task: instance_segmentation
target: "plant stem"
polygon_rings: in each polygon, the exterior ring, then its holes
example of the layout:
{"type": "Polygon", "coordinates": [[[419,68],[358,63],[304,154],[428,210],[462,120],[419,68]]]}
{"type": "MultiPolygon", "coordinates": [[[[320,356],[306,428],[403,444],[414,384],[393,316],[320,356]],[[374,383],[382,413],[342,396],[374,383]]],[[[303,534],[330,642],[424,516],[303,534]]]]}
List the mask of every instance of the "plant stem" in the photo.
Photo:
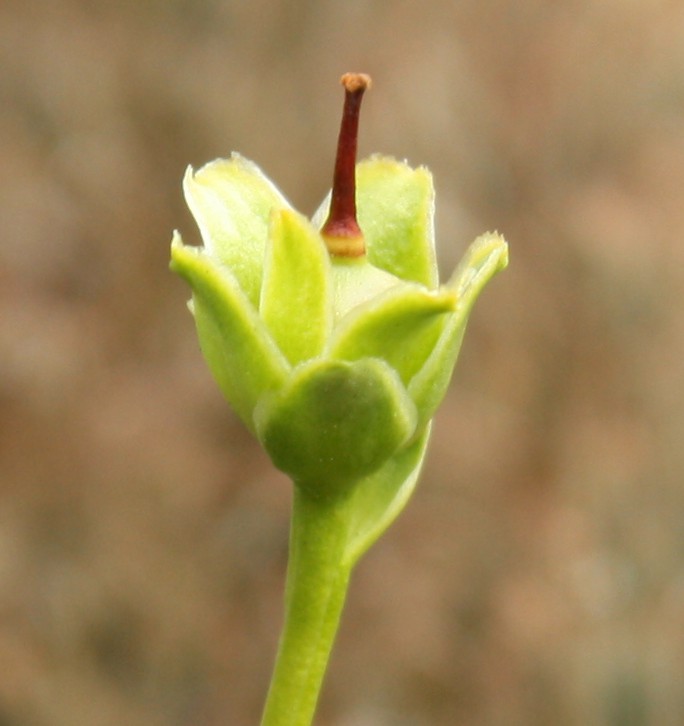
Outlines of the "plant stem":
{"type": "Polygon", "coordinates": [[[315,500],[305,495],[295,486],[286,591],[285,620],[274,671],[262,719],[261,726],[310,726],[345,600],[351,566],[343,560],[344,550],[347,539],[348,517],[344,500],[333,503],[315,500]]]}

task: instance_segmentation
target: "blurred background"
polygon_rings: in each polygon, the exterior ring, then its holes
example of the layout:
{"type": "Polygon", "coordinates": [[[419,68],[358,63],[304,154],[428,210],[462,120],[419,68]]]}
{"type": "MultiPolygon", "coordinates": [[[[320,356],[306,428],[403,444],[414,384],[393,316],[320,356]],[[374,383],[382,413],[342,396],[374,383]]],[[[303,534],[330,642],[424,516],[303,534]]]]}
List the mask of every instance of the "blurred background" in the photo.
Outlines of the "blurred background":
{"type": "Polygon", "coordinates": [[[678,0],[464,0],[460,2],[225,0],[2,0],[0,21],[0,726],[249,726],[258,722],[280,626],[290,491],[220,397],[204,365],[185,303],[189,289],[167,270],[172,228],[199,240],[179,186],[184,169],[236,150],[260,164],[298,208],[311,214],[330,185],[342,95],[337,78],[347,70],[369,72],[376,82],[364,105],[360,153],[384,152],[432,168],[436,183],[439,256],[445,278],[476,234],[498,228],[511,244],[511,267],[491,284],[476,307],[453,385],[441,410],[423,480],[404,514],[361,563],[356,574],[317,720],[319,726],[676,726],[684,722],[684,244],[684,5],[678,0]]]}

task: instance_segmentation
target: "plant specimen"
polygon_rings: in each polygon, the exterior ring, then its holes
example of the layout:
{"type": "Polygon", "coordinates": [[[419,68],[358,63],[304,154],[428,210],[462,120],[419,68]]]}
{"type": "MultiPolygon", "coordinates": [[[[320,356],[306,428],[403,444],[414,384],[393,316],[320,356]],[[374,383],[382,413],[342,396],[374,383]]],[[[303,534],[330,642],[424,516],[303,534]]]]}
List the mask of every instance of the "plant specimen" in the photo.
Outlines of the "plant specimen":
{"type": "Polygon", "coordinates": [[[308,726],[311,722],[342,609],[351,572],[358,559],[400,513],[415,487],[427,447],[432,417],[448,386],[473,302],[491,277],[507,265],[507,245],[499,234],[485,234],[473,242],[447,284],[439,285],[433,234],[434,192],[430,171],[378,155],[356,164],[359,110],[369,76],[349,73],[341,77],[346,94],[331,192],[311,221],[295,210],[255,164],[236,154],[185,173],[184,194],[202,235],[202,247],[188,246],[174,233],[171,267],[192,286],[191,308],[204,356],[225,397],[277,466],[293,480],[293,506],[284,627],[261,726],[308,726]]]}

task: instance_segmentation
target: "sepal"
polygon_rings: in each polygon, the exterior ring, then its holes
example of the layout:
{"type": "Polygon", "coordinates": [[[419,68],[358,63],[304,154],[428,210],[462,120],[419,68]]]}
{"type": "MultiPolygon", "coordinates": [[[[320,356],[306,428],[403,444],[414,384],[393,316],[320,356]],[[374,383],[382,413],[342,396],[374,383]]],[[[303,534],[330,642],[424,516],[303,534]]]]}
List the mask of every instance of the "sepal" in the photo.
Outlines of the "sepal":
{"type": "Polygon", "coordinates": [[[408,390],[419,412],[420,422],[419,426],[427,423],[431,419],[446,391],[458,356],[470,312],[475,301],[486,284],[496,273],[504,269],[508,262],[508,247],[503,237],[497,234],[487,233],[477,238],[468,249],[463,259],[452,276],[447,286],[457,297],[457,305],[455,311],[450,316],[440,337],[423,367],[410,382],[408,390]]]}
{"type": "Polygon", "coordinates": [[[183,245],[179,234],[175,233],[172,245],[171,269],[186,279],[193,291],[192,307],[201,348],[205,358],[224,395],[250,430],[254,430],[252,413],[258,399],[262,394],[282,385],[289,373],[290,367],[271,337],[268,331],[230,271],[201,249],[183,245]]]}
{"type": "Polygon", "coordinates": [[[406,385],[427,360],[444,326],[446,313],[453,311],[456,305],[456,295],[449,289],[431,292],[419,285],[405,284],[395,287],[366,303],[355,308],[343,319],[335,330],[328,349],[330,357],[350,361],[371,357],[383,359],[398,372],[402,382],[406,385]]]}
{"type": "Polygon", "coordinates": [[[346,561],[352,566],[392,523],[403,509],[411,496],[415,487],[424,461],[430,436],[431,425],[429,423],[420,435],[406,447],[398,452],[379,469],[366,477],[355,486],[350,500],[346,505],[351,513],[350,524],[345,552],[346,561]]]}
{"type": "Polygon", "coordinates": [[[270,332],[289,362],[294,365],[304,360],[320,355],[332,328],[333,314],[329,256],[319,234],[305,217],[290,209],[273,211],[270,225],[264,265],[264,275],[261,291],[259,312],[270,332]]]}
{"type": "Polygon", "coordinates": [[[415,434],[416,411],[396,372],[382,360],[368,359],[352,362],[319,359],[304,363],[295,369],[283,387],[262,398],[254,411],[257,435],[276,466],[287,474],[312,497],[333,498],[342,495],[353,482],[375,471],[415,434]]]}

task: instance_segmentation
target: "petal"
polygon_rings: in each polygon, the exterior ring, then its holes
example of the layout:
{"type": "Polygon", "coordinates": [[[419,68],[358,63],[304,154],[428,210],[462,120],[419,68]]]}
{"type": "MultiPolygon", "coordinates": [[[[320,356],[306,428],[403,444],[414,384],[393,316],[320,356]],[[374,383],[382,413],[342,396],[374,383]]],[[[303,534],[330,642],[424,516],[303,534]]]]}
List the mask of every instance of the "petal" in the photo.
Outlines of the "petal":
{"type": "Polygon", "coordinates": [[[291,476],[296,483],[313,496],[331,498],[342,494],[353,482],[377,469],[405,443],[415,430],[415,410],[395,372],[382,361],[367,359],[353,363],[321,359],[307,362],[298,367],[282,389],[260,401],[255,411],[255,419],[258,436],[277,467],[291,476]]]}
{"type": "MultiPolygon", "coordinates": [[[[388,157],[373,156],[357,164],[357,210],[358,222],[366,240],[369,261],[374,265],[404,280],[418,282],[430,288],[437,287],[438,275],[435,251],[434,232],[434,191],[431,173],[424,167],[413,169],[407,164],[388,157]]],[[[331,196],[329,192],[311,219],[318,230],[327,219],[331,196]]]]}
{"type": "Polygon", "coordinates": [[[260,315],[283,353],[292,365],[320,354],[332,328],[332,309],[329,256],[320,236],[307,219],[293,210],[277,210],[272,216],[264,265],[264,276],[261,290],[260,315]]]}
{"type": "Polygon", "coordinates": [[[456,294],[458,300],[456,309],[449,319],[433,351],[423,367],[410,382],[408,389],[419,411],[421,424],[429,421],[446,392],[459,351],[470,312],[475,301],[486,284],[496,273],[504,269],[508,262],[508,250],[506,242],[500,235],[488,233],[476,239],[469,248],[447,286],[456,294]]]}
{"type": "Polygon", "coordinates": [[[193,309],[201,348],[211,370],[225,396],[248,427],[253,430],[252,412],[260,395],[282,385],[289,372],[289,366],[250,303],[229,271],[200,248],[183,245],[177,232],[173,239],[171,268],[188,281],[193,290],[193,309]]]}
{"type": "Polygon", "coordinates": [[[432,288],[438,284],[438,273],[435,255],[433,219],[434,215],[434,192],[431,173],[424,166],[414,170],[406,164],[387,157],[372,157],[357,165],[357,203],[359,224],[366,238],[369,259],[371,263],[405,280],[411,280],[432,288]]]}
{"type": "Polygon", "coordinates": [[[344,318],[335,330],[329,346],[330,357],[343,360],[357,360],[368,357],[384,359],[397,372],[405,386],[426,361],[440,336],[446,320],[445,313],[453,311],[456,305],[456,296],[448,288],[434,293],[418,285],[404,283],[394,287],[378,297],[356,308],[344,318]]]}
{"type": "Polygon", "coordinates": [[[289,204],[272,182],[263,174],[257,165],[234,153],[230,159],[218,159],[204,166],[195,173],[190,166],[186,172],[183,183],[186,201],[199,227],[205,247],[209,253],[216,256],[228,267],[251,302],[256,306],[259,298],[264,251],[270,214],[273,209],[288,208],[289,204]]]}
{"type": "Polygon", "coordinates": [[[415,488],[425,456],[430,435],[430,424],[417,439],[407,447],[396,454],[380,468],[357,483],[348,506],[353,512],[345,555],[348,563],[352,566],[358,559],[380,536],[396,518],[403,509],[415,488]]]}

